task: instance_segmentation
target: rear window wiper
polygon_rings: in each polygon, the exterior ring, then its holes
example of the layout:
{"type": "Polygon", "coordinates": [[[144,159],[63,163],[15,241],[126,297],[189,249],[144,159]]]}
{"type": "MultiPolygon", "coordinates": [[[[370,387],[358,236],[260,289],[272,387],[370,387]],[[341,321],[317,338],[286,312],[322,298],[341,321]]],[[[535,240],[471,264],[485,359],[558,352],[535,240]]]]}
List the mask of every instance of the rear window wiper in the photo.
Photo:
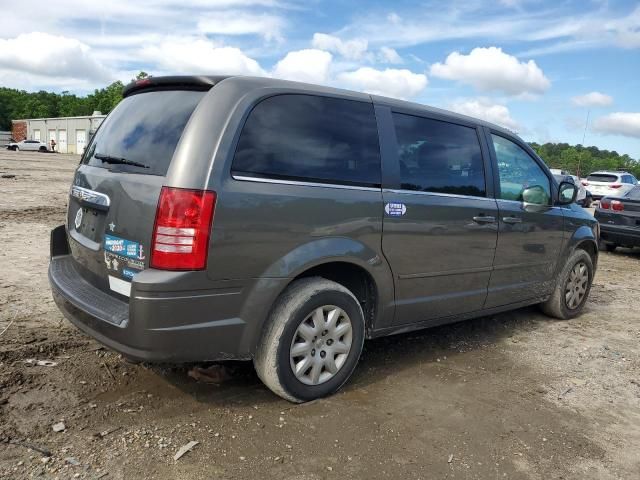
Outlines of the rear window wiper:
{"type": "Polygon", "coordinates": [[[120,164],[134,166],[144,168],[150,168],[149,166],[143,163],[130,160],[125,158],[106,155],[105,154],[95,153],[93,157],[105,163],[112,164],[120,164]]]}

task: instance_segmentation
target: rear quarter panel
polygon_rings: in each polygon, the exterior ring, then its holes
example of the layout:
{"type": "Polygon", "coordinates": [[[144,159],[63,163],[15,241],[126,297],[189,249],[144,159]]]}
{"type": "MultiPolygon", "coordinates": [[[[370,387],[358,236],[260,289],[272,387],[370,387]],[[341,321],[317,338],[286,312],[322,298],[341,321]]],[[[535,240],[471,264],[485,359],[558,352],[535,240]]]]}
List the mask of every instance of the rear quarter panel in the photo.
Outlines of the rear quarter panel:
{"type": "MultiPolygon", "coordinates": [[[[209,92],[194,112],[181,139],[167,176],[168,185],[186,188],[209,188],[218,194],[208,255],[207,276],[214,281],[239,280],[254,290],[262,288],[271,291],[249,292],[243,315],[250,322],[266,318],[272,302],[286,286],[286,282],[269,282],[268,279],[292,279],[309,268],[331,261],[349,262],[362,267],[372,275],[380,293],[377,311],[382,312],[384,306],[393,304],[393,282],[390,270],[381,252],[382,214],[383,210],[381,189],[332,186],[311,186],[281,182],[275,183],[234,179],[231,175],[231,166],[240,131],[251,109],[260,101],[273,95],[292,93],[341,97],[340,91],[318,87],[311,90],[292,83],[290,87],[274,86],[264,79],[234,77],[222,81],[209,92]]],[[[369,95],[345,93],[344,98],[371,102],[369,95]]]]}

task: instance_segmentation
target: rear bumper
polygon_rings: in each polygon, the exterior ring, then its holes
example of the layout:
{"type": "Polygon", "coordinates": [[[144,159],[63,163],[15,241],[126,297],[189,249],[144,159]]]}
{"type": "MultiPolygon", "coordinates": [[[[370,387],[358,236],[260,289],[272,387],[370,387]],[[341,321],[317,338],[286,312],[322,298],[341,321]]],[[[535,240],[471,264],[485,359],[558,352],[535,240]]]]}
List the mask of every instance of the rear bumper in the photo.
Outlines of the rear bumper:
{"type": "Polygon", "coordinates": [[[600,237],[603,241],[624,246],[640,246],[640,228],[633,228],[603,224],[601,222],[600,229],[600,237]]]}
{"type": "MultiPolygon", "coordinates": [[[[250,359],[263,322],[257,317],[244,313],[250,320],[246,321],[241,318],[247,293],[252,290],[252,283],[229,285],[222,288],[176,291],[172,282],[193,283],[184,279],[190,272],[167,272],[147,270],[137,275],[132,285],[129,302],[98,289],[83,278],[72,256],[66,253],[61,241],[67,242],[66,237],[57,229],[52,232],[52,255],[49,267],[49,279],[54,300],[62,312],[74,325],[106,346],[132,359],[153,362],[189,362],[213,360],[250,359]]],[[[264,315],[269,309],[261,309],[264,315]]]]}

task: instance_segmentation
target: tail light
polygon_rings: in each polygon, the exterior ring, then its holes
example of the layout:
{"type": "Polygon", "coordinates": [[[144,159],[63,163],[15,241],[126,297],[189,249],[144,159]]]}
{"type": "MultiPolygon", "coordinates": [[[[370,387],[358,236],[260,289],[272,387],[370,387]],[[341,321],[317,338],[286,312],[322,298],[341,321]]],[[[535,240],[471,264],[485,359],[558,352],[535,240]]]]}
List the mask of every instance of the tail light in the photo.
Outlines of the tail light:
{"type": "Polygon", "coordinates": [[[610,201],[608,200],[602,199],[600,202],[600,208],[606,210],[610,209],[611,205],[610,201]]]}
{"type": "Polygon", "coordinates": [[[216,193],[212,191],[194,190],[166,187],[162,187],[156,214],[155,224],[153,233],[150,266],[157,269],[168,270],[200,270],[205,268],[206,264],[210,233],[213,220],[216,198],[216,193]]]}
{"type": "Polygon", "coordinates": [[[624,211],[624,204],[621,202],[617,200],[612,200],[611,202],[611,206],[612,210],[617,211],[624,211]]]}
{"type": "Polygon", "coordinates": [[[613,184],[609,186],[611,187],[610,188],[616,189],[621,188],[622,185],[620,184],[613,184]]]}

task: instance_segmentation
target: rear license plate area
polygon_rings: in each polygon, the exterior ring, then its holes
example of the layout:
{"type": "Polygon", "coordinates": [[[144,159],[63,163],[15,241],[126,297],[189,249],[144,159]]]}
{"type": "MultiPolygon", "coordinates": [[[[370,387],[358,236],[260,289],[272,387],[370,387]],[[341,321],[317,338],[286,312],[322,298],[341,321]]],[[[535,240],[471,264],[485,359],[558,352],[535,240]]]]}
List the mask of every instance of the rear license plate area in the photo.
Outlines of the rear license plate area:
{"type": "Polygon", "coordinates": [[[104,212],[99,211],[86,207],[78,207],[82,209],[82,219],[79,227],[76,225],[76,231],[85,237],[95,242],[101,243],[104,232],[104,222],[106,216],[104,212]]]}

